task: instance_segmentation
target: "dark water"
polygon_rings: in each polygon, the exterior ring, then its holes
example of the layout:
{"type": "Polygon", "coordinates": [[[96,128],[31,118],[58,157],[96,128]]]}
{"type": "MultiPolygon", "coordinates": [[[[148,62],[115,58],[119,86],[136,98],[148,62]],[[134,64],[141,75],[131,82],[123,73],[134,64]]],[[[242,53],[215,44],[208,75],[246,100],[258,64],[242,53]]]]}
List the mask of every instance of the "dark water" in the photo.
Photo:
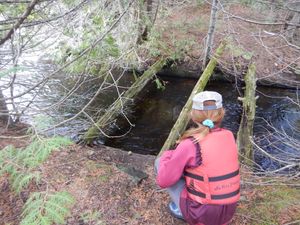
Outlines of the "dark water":
{"type": "MultiPolygon", "coordinates": [[[[130,132],[126,136],[114,139],[107,139],[103,142],[107,145],[138,153],[156,155],[160,150],[187,99],[197,80],[189,79],[178,79],[162,78],[166,83],[166,89],[162,91],[154,87],[148,88],[148,92],[141,97],[140,101],[133,110],[130,120],[135,125],[130,132]]],[[[292,156],[300,156],[299,148],[297,148],[297,141],[299,144],[300,118],[299,106],[291,101],[296,101],[300,91],[284,89],[260,87],[257,91],[257,96],[258,94],[256,119],[254,129],[254,139],[256,143],[268,152],[273,154],[277,157],[283,159],[292,156]],[[291,137],[296,144],[291,145],[286,136],[291,137]],[[281,140],[286,139],[286,144],[281,140]]],[[[239,127],[239,122],[241,117],[242,109],[237,99],[239,94],[234,84],[210,82],[205,90],[213,90],[222,94],[226,113],[222,126],[233,131],[235,135],[239,127]]],[[[257,150],[255,156],[256,161],[263,169],[280,167],[279,163],[266,157],[257,150]]],[[[129,129],[128,128],[120,127],[116,130],[115,135],[122,135],[129,129]]]]}
{"type": "MultiPolygon", "coordinates": [[[[124,118],[112,123],[114,131],[113,136],[121,136],[117,138],[101,138],[96,142],[107,145],[138,153],[156,155],[160,150],[196,82],[196,79],[174,79],[163,77],[162,80],[166,83],[164,91],[156,88],[155,82],[152,82],[138,98],[134,105],[125,109],[126,114],[130,123],[124,118]]],[[[257,89],[258,94],[256,119],[254,129],[254,141],[267,152],[280,159],[289,159],[294,158],[295,162],[300,160],[300,148],[299,144],[300,132],[299,91],[286,89],[261,87],[257,89]]],[[[51,118],[51,124],[57,124],[64,120],[71,118],[92,99],[96,91],[103,82],[103,77],[74,77],[61,74],[49,81],[45,87],[32,94],[21,99],[25,106],[30,99],[35,99],[23,117],[26,122],[33,123],[36,115],[44,115],[51,118]],[[68,98],[68,93],[75,87],[76,91],[68,98]],[[84,79],[79,82],[80,86],[76,87],[77,79],[84,79]]],[[[238,98],[239,94],[234,84],[211,81],[208,85],[206,90],[213,90],[222,94],[226,111],[223,127],[232,130],[236,135],[242,111],[238,98]]],[[[118,97],[116,86],[113,79],[107,79],[104,84],[98,96],[89,107],[85,110],[91,117],[95,118],[103,113],[108,106],[118,97]]],[[[72,137],[75,141],[91,126],[92,121],[82,114],[75,119],[51,130],[47,134],[58,134],[72,137]]],[[[260,152],[255,151],[255,161],[264,169],[269,169],[279,168],[285,165],[271,159],[260,152]]],[[[123,93],[135,80],[131,73],[116,73],[115,79],[121,77],[118,83],[118,91],[123,93]]],[[[39,77],[35,75],[32,82],[39,77]]],[[[45,117],[38,119],[44,121],[45,117]]],[[[25,83],[21,79],[19,83],[25,83]]]]}
{"type": "MultiPolygon", "coordinates": [[[[131,119],[134,122],[135,126],[130,133],[123,137],[114,139],[106,139],[104,144],[111,146],[143,154],[149,154],[156,155],[164,143],[182,108],[185,104],[196,82],[194,79],[178,79],[162,78],[167,82],[165,90],[157,90],[154,85],[147,95],[143,96],[138,105],[133,109],[133,113],[131,119]]],[[[233,85],[229,84],[214,83],[208,85],[207,90],[213,90],[217,91],[223,95],[226,114],[223,124],[223,126],[236,132],[238,129],[241,111],[241,107],[237,101],[236,102],[237,96],[233,85]]],[[[120,135],[126,132],[125,129],[120,129],[114,135],[120,135]]]]}

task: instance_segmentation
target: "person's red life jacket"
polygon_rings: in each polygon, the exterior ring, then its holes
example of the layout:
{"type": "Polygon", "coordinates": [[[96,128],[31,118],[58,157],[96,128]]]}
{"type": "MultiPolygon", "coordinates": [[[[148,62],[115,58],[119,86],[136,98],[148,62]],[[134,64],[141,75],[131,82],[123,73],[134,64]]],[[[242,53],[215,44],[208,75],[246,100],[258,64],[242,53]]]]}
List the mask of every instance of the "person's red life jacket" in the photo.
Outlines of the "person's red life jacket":
{"type": "Polygon", "coordinates": [[[200,141],[200,149],[197,142],[196,145],[201,153],[202,162],[200,166],[193,168],[187,168],[184,173],[189,198],[202,204],[230,204],[238,201],[240,197],[240,177],[239,172],[238,151],[233,134],[229,130],[223,129],[218,129],[218,130],[210,132],[204,139],[200,141]]]}

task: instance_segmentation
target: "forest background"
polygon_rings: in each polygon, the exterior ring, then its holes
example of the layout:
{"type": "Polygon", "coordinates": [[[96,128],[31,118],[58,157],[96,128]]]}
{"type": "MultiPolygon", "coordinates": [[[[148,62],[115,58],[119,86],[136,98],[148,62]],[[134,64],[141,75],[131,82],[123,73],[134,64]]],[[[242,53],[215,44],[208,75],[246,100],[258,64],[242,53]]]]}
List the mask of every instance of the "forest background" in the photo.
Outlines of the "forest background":
{"type": "MultiPolygon", "coordinates": [[[[129,116],[131,108],[124,93],[149,68],[152,75],[150,83],[161,89],[168,85],[158,72],[171,71],[175,77],[198,78],[219,45],[226,41],[224,53],[217,60],[217,71],[212,80],[231,82],[236,90],[243,93],[244,77],[250,64],[255,63],[257,84],[292,89],[298,98],[282,97],[299,110],[300,42],[300,1],[262,0],[211,1],[199,0],[127,0],[105,1],[1,0],[0,5],[0,117],[1,121],[0,160],[0,224],[185,224],[169,216],[165,206],[168,201],[167,195],[156,187],[152,167],[155,156],[135,154],[104,146],[93,138],[89,146],[74,144],[86,142],[84,132],[95,125],[101,136],[111,138],[118,122],[109,116],[105,122],[105,129],[97,125],[96,121],[110,109],[117,109],[117,115],[125,120],[130,128],[135,126],[129,116]],[[71,134],[80,134],[70,140],[70,135],[63,132],[67,124],[72,124],[71,134]],[[100,95],[107,106],[95,108],[96,100],[100,95]],[[123,83],[129,75],[131,79],[129,83],[123,83]],[[121,105],[119,109],[115,103],[117,99],[121,105]],[[106,91],[112,89],[113,94],[106,91]]],[[[257,143],[253,143],[255,152],[263,154],[278,165],[274,170],[263,170],[253,161],[255,169],[248,164],[242,163],[242,196],[237,215],[232,224],[300,224],[299,185],[299,171],[300,157],[299,135],[300,125],[298,119],[296,124],[286,121],[293,131],[292,134],[271,126],[270,134],[279,137],[276,141],[292,148],[293,152],[273,155],[257,143]]]]}

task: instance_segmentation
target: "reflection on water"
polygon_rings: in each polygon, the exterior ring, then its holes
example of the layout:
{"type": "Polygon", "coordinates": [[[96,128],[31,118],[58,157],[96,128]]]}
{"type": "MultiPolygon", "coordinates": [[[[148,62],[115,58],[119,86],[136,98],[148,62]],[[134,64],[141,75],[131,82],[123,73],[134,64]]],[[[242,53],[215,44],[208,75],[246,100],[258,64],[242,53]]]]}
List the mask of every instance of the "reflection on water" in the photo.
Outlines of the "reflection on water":
{"type": "MultiPolygon", "coordinates": [[[[263,149],[279,160],[273,160],[269,157],[267,157],[259,151],[256,151],[255,157],[255,161],[260,165],[263,170],[274,170],[287,165],[279,161],[281,160],[296,163],[300,158],[300,147],[299,143],[300,137],[300,108],[298,99],[299,91],[295,90],[268,88],[259,88],[258,91],[260,97],[257,102],[258,107],[257,108],[254,132],[255,135],[254,139],[257,144],[263,149]]],[[[287,168],[284,172],[289,172],[287,168]]]]}

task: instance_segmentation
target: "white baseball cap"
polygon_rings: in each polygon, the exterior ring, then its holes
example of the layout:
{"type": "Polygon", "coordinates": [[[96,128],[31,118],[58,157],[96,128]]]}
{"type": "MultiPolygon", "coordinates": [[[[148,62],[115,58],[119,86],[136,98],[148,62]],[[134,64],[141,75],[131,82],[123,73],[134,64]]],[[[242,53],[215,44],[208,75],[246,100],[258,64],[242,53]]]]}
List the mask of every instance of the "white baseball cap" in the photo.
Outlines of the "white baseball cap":
{"type": "Polygon", "coordinates": [[[222,108],[222,97],[219,93],[212,91],[202,91],[204,92],[197,93],[193,98],[193,100],[192,109],[201,110],[212,110],[222,108]],[[215,105],[211,105],[205,106],[202,104],[206,101],[215,101],[215,105]]]}

